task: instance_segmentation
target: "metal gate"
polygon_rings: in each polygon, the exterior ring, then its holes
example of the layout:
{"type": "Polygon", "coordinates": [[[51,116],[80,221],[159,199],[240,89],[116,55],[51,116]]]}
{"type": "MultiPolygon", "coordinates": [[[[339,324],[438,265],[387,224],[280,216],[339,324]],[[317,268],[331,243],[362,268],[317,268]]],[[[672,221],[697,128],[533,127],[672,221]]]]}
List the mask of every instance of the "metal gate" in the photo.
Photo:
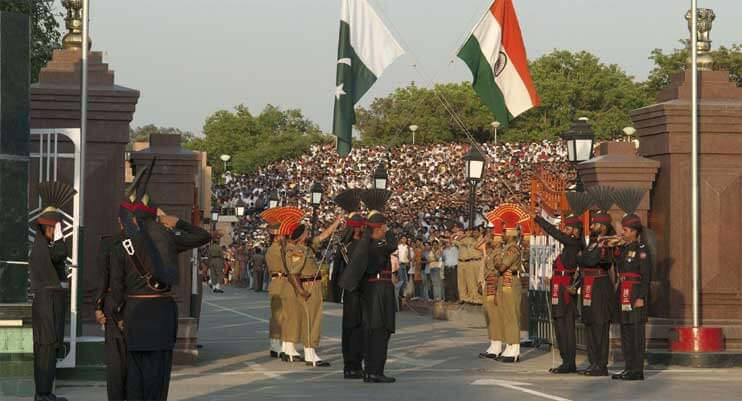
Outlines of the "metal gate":
{"type": "MultiPolygon", "coordinates": [[[[34,183],[49,181],[64,181],[71,184],[79,193],[73,198],[71,214],[63,211],[62,230],[65,240],[71,239],[71,255],[67,260],[70,270],[68,274],[68,278],[70,293],[70,310],[69,331],[65,337],[65,344],[69,345],[63,359],[58,360],[57,367],[64,368],[75,367],[78,336],[78,302],[79,280],[78,273],[80,244],[78,242],[80,205],[81,207],[80,180],[81,163],[80,150],[80,128],[67,128],[63,129],[31,129],[31,149],[29,165],[29,180],[31,184],[29,191],[29,222],[35,221],[41,213],[42,209],[41,199],[36,192],[34,183]],[[69,166],[71,160],[73,166],[69,166]],[[36,173],[34,177],[30,175],[36,173]]],[[[28,240],[32,243],[36,232],[29,226],[28,240]]]]}

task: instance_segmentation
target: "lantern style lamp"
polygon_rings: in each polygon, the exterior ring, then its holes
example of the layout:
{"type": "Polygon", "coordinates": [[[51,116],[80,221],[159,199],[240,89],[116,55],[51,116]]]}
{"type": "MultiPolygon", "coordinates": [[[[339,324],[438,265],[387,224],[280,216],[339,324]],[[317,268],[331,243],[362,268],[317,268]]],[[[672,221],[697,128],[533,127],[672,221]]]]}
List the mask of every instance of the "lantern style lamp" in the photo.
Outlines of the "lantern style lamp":
{"type": "Polygon", "coordinates": [[[593,157],[593,149],[595,138],[595,134],[588,123],[588,119],[585,117],[581,117],[573,124],[569,131],[561,135],[561,138],[565,140],[568,148],[568,160],[573,163],[578,163],[589,160],[593,157]]]}
{"type": "Polygon", "coordinates": [[[387,185],[388,175],[383,163],[380,163],[375,170],[372,178],[373,180],[373,187],[377,189],[387,189],[387,185]]]}

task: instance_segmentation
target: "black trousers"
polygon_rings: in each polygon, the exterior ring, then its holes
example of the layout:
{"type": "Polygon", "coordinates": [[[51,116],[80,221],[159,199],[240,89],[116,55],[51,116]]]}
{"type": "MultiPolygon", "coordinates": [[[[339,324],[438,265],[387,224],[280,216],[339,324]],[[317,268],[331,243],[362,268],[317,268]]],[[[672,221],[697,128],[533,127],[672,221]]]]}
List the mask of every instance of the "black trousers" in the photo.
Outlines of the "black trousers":
{"type": "Polygon", "coordinates": [[[365,374],[383,375],[387,356],[389,342],[391,333],[390,331],[384,328],[379,328],[375,329],[366,329],[365,348],[365,374]]]}
{"type": "Polygon", "coordinates": [[[457,265],[452,267],[444,267],[444,297],[445,301],[452,302],[457,302],[459,299],[458,289],[457,270],[457,265]]]}
{"type": "Polygon", "coordinates": [[[117,330],[107,324],[105,339],[105,354],[107,389],[108,401],[121,401],[126,400],[126,368],[127,370],[126,359],[127,353],[125,341],[121,336],[111,333],[111,330],[117,330]]]}
{"type": "Polygon", "coordinates": [[[364,329],[360,326],[349,328],[343,327],[342,332],[342,350],[345,370],[362,370],[362,365],[364,349],[364,329]]]}
{"type": "Polygon", "coordinates": [[[156,401],[167,400],[172,366],[172,359],[173,355],[172,350],[160,350],[158,351],[129,351],[127,354],[127,376],[126,380],[127,396],[129,401],[156,401]]]}
{"type": "Polygon", "coordinates": [[[569,304],[561,305],[563,312],[559,317],[554,318],[556,337],[560,355],[564,365],[575,366],[576,350],[575,317],[576,313],[576,306],[574,301],[569,304]]]}
{"type": "Polygon", "coordinates": [[[608,364],[609,348],[610,321],[605,322],[597,323],[586,325],[585,324],[587,345],[588,359],[591,366],[594,366],[600,369],[606,369],[608,364]]]}
{"type": "Polygon", "coordinates": [[[643,372],[644,368],[645,342],[645,327],[646,323],[642,322],[631,324],[621,324],[621,331],[622,351],[624,356],[626,369],[633,372],[643,372]]]}
{"type": "Polygon", "coordinates": [[[52,393],[52,389],[55,377],[57,348],[56,344],[50,344],[46,345],[38,344],[33,344],[34,356],[34,371],[35,393],[39,395],[47,395],[52,393]]]}

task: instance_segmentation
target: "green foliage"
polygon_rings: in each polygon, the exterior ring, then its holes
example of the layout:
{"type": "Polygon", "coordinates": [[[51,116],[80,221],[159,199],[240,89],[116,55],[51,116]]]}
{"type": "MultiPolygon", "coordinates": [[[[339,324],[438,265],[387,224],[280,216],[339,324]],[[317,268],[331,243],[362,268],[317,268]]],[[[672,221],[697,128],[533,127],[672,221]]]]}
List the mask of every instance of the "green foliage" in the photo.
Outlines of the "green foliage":
{"type": "MultiPolygon", "coordinates": [[[[577,117],[589,117],[598,139],[608,139],[620,136],[622,128],[632,124],[627,113],[632,110],[649,104],[650,100],[643,86],[615,65],[602,64],[597,57],[587,52],[573,52],[558,50],[534,60],[530,66],[537,90],[542,100],[542,105],[525,113],[514,120],[509,129],[499,129],[498,141],[526,141],[551,139],[568,130],[577,117]]],[[[371,144],[385,143],[392,146],[411,142],[411,134],[407,127],[412,123],[419,126],[416,136],[417,143],[468,141],[464,132],[444,106],[444,102],[449,104],[475,139],[479,141],[491,139],[493,134],[490,125],[494,117],[481,102],[468,81],[458,84],[438,84],[433,89],[421,88],[414,85],[398,89],[387,97],[375,99],[368,108],[359,107],[357,111],[359,129],[364,143],[371,144]]]]}
{"type": "MultiPolygon", "coordinates": [[[[672,76],[685,70],[687,66],[687,60],[689,56],[689,40],[680,40],[681,46],[665,54],[661,49],[654,49],[649,58],[654,62],[654,66],[645,84],[650,95],[654,98],[660,90],[669,84],[672,76]]],[[[719,48],[711,51],[711,56],[714,62],[713,67],[714,70],[725,70],[729,71],[731,80],[735,81],[738,86],[742,86],[742,44],[732,44],[731,47],[720,46],[719,48]]]]}
{"type": "Polygon", "coordinates": [[[452,107],[468,130],[479,140],[487,139],[493,117],[471,88],[469,82],[459,83],[436,84],[433,89],[418,87],[414,82],[406,87],[397,89],[387,97],[375,99],[367,109],[359,107],[357,111],[357,128],[361,131],[362,144],[377,144],[381,143],[395,146],[405,143],[412,143],[412,135],[408,127],[413,124],[418,126],[415,143],[434,143],[460,141],[466,138],[464,131],[452,116],[446,111],[446,107],[452,107]]]}
{"type": "Polygon", "coordinates": [[[151,134],[179,134],[183,139],[183,143],[188,143],[195,139],[195,135],[191,132],[172,127],[160,127],[153,124],[149,124],[144,126],[134,128],[129,130],[130,142],[148,141],[151,134]]]}
{"type": "Polygon", "coordinates": [[[301,110],[295,109],[282,110],[274,105],[267,105],[259,115],[255,116],[243,105],[237,105],[233,111],[220,110],[207,117],[203,129],[204,137],[194,139],[187,144],[189,148],[207,152],[210,163],[218,174],[222,172],[223,164],[218,156],[225,154],[232,156],[230,163],[231,169],[238,172],[249,172],[256,168],[284,158],[296,157],[308,149],[311,144],[327,140],[316,124],[305,118],[301,110]]]}
{"type": "Polygon", "coordinates": [[[31,73],[31,82],[37,82],[40,70],[46,65],[51,58],[53,49],[60,47],[60,39],[59,24],[56,18],[60,15],[54,11],[54,0],[27,0],[23,1],[13,0],[0,0],[0,11],[4,11],[15,12],[25,14],[30,16],[31,34],[31,47],[30,51],[31,73]]]}

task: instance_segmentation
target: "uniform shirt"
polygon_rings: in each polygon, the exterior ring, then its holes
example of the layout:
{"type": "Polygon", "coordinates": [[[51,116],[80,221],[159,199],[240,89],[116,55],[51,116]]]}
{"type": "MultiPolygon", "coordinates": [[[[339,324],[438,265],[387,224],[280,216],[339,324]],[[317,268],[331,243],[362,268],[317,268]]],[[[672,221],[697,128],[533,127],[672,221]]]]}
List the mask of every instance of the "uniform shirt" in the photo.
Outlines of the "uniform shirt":
{"type": "Polygon", "coordinates": [[[36,234],[29,261],[31,289],[35,290],[50,287],[57,288],[61,287],[61,283],[66,281],[66,267],[65,263],[67,255],[66,243],[62,240],[49,243],[40,226],[37,225],[36,234]]]}
{"type": "Polygon", "coordinates": [[[561,260],[565,267],[572,269],[576,268],[578,266],[577,255],[584,247],[584,243],[582,239],[567,235],[563,233],[556,227],[540,216],[536,216],[534,220],[538,225],[542,227],[547,234],[555,239],[563,245],[561,256],[561,260]]]}
{"type": "Polygon", "coordinates": [[[514,242],[505,245],[503,249],[502,264],[502,271],[510,270],[512,272],[516,272],[520,269],[522,260],[521,257],[521,251],[519,245],[514,242]]]}
{"type": "Polygon", "coordinates": [[[577,259],[578,262],[581,267],[594,268],[598,267],[609,271],[613,263],[613,248],[607,248],[599,247],[597,241],[591,243],[585,248],[577,259]]]}
{"type": "Polygon", "coordinates": [[[221,247],[217,242],[213,243],[209,246],[208,254],[210,259],[223,259],[224,255],[221,247]]]}
{"type": "MultiPolygon", "coordinates": [[[[150,288],[145,278],[141,276],[123,247],[123,243],[119,242],[112,248],[110,261],[111,265],[110,282],[113,299],[119,310],[123,307],[126,295],[158,294],[162,292],[150,288]]],[[[207,243],[211,238],[210,234],[201,228],[179,219],[174,229],[168,231],[168,243],[164,245],[176,255],[185,251],[199,247],[207,243]]],[[[156,277],[156,273],[153,267],[146,265],[148,258],[139,255],[144,268],[156,277]]],[[[142,253],[147,246],[142,242],[138,244],[135,240],[135,253],[142,253]]],[[[174,268],[178,268],[177,263],[174,268]]]]}
{"type": "Polygon", "coordinates": [[[316,237],[312,241],[312,246],[310,247],[303,244],[288,244],[286,251],[286,256],[290,274],[300,274],[304,277],[311,277],[316,275],[319,269],[315,256],[315,252],[320,246],[320,242],[316,237]]]}
{"type": "Polygon", "coordinates": [[[274,240],[270,247],[267,250],[265,256],[265,260],[268,270],[271,274],[280,273],[286,273],[286,267],[284,267],[282,253],[281,245],[279,240],[274,240]]]}
{"type": "Polygon", "coordinates": [[[639,285],[634,286],[633,292],[634,298],[641,298],[645,299],[645,305],[649,290],[651,275],[651,263],[647,248],[645,244],[636,241],[620,247],[616,251],[617,255],[616,262],[618,273],[634,273],[642,275],[640,279],[630,279],[633,281],[639,281],[639,285]]]}
{"type": "Polygon", "coordinates": [[[398,248],[396,244],[396,240],[390,230],[384,239],[378,240],[371,240],[369,247],[368,263],[366,273],[369,276],[375,276],[383,271],[387,271],[391,272],[391,253],[398,248]]]}
{"type": "Polygon", "coordinates": [[[477,250],[475,247],[478,241],[478,240],[471,236],[466,236],[453,242],[459,249],[459,261],[464,261],[473,259],[477,259],[481,258],[481,251],[477,250]]]}

